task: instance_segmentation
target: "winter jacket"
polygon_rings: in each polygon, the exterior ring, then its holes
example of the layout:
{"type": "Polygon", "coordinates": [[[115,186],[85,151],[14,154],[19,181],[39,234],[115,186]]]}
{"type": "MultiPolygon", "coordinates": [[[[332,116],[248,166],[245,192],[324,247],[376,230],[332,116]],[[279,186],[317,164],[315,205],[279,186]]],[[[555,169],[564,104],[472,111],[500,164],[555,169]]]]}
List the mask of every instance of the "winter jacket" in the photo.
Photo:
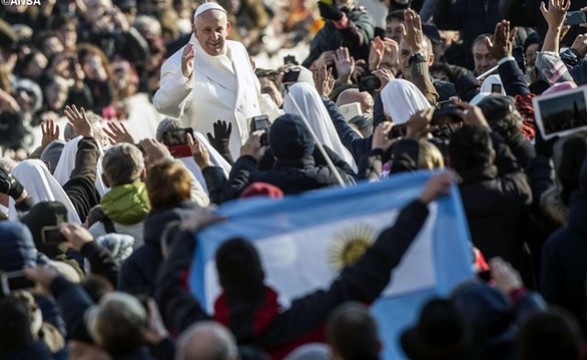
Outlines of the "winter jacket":
{"type": "Polygon", "coordinates": [[[153,293],[156,278],[159,266],[163,259],[161,248],[161,237],[166,227],[170,222],[183,220],[189,216],[198,205],[192,202],[184,201],[172,205],[166,208],[154,210],[144,219],[144,245],[134,251],[131,255],[122,265],[118,280],[118,289],[132,294],[141,293],[153,293]]]}
{"type": "Polygon", "coordinates": [[[126,184],[112,188],[108,193],[104,195],[100,204],[101,210],[108,219],[99,221],[95,223],[90,227],[89,232],[96,238],[113,231],[117,233],[133,236],[135,239],[134,249],[143,244],[143,222],[150,210],[150,206],[146,187],[144,183],[138,182],[133,184],[126,184]],[[112,223],[114,229],[109,229],[108,220],[112,223]]]}
{"type": "Polygon", "coordinates": [[[0,360],[52,360],[55,358],[51,354],[45,343],[39,340],[31,343],[23,347],[18,348],[8,352],[0,353],[0,360]]]}
{"type": "MultiPolygon", "coordinates": [[[[233,165],[229,178],[223,190],[222,197],[223,202],[238,198],[244,189],[249,185],[255,182],[264,182],[275,186],[282,190],[286,195],[298,194],[305,191],[314,190],[330,186],[334,186],[338,185],[338,181],[330,168],[324,165],[317,165],[313,156],[307,156],[301,159],[295,160],[277,160],[274,165],[273,169],[265,171],[259,171],[257,168],[258,162],[253,156],[241,156],[233,165]]],[[[347,163],[331,151],[328,152],[339,174],[345,183],[354,183],[354,178],[353,170],[347,163]]]]}
{"type": "Polygon", "coordinates": [[[347,28],[338,30],[332,21],[327,21],[323,28],[314,37],[310,45],[310,53],[307,58],[303,61],[302,65],[308,68],[318,59],[323,52],[336,50],[341,47],[347,47],[351,56],[356,60],[362,59],[367,61],[369,53],[369,44],[374,36],[375,26],[371,15],[363,9],[355,8],[348,10],[343,10],[350,21],[347,28]]]}
{"type": "Polygon", "coordinates": [[[587,273],[587,225],[587,189],[583,188],[575,192],[570,201],[568,222],[566,226],[551,235],[544,246],[542,254],[542,264],[540,284],[543,296],[549,303],[562,307],[573,313],[582,325],[583,329],[587,329],[587,322],[585,318],[587,307],[585,288],[587,273]]]}
{"type": "Polygon", "coordinates": [[[495,165],[483,166],[457,171],[462,179],[459,187],[473,242],[488,259],[499,256],[512,264],[516,267],[520,266],[524,238],[524,233],[529,207],[532,202],[532,192],[526,176],[517,164],[515,159],[507,146],[497,134],[492,133],[493,146],[496,153],[495,165]]]}
{"type": "MultiPolygon", "coordinates": [[[[265,287],[266,298],[262,301],[253,303],[238,299],[228,298],[225,292],[216,301],[214,319],[226,325],[235,335],[239,345],[251,344],[259,346],[269,351],[274,359],[280,359],[296,346],[311,341],[323,341],[323,334],[320,328],[331,310],[340,304],[347,301],[373,302],[389,282],[391,272],[399,263],[428,216],[427,206],[416,200],[405,207],[399,214],[394,225],[383,231],[375,242],[356,263],[344,269],[327,289],[319,290],[293,301],[288,309],[280,309],[277,299],[277,295],[271,288],[265,287]]],[[[169,258],[163,265],[157,281],[156,299],[159,305],[165,322],[176,332],[180,332],[195,322],[209,318],[194,296],[186,290],[186,281],[193,259],[196,243],[194,235],[188,232],[182,232],[178,236],[171,251],[169,258]]]]}

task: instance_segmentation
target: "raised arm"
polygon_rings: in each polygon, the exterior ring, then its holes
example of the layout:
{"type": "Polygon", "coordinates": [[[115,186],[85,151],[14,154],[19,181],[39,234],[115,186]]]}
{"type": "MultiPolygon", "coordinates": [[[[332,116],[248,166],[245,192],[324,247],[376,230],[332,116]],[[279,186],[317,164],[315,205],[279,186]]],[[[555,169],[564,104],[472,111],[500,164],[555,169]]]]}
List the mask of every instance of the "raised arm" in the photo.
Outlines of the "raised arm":
{"type": "Polygon", "coordinates": [[[161,69],[160,87],[155,94],[153,99],[153,103],[157,111],[165,115],[176,118],[181,116],[188,105],[188,99],[193,87],[192,80],[193,64],[195,56],[195,52],[192,44],[188,43],[182,50],[178,51],[164,62],[161,69]]]}

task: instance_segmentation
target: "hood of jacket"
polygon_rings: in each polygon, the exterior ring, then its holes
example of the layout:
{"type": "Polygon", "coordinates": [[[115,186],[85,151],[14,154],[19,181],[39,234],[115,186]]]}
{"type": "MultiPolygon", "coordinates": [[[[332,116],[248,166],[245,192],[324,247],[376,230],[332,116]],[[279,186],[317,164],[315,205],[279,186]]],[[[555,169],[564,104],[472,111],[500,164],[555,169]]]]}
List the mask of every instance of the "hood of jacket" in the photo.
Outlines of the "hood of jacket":
{"type": "Polygon", "coordinates": [[[113,221],[125,225],[132,225],[143,221],[150,211],[150,205],[145,184],[141,182],[137,182],[132,184],[125,184],[113,188],[103,197],[100,205],[104,213],[113,221]]]}
{"type": "Polygon", "coordinates": [[[21,223],[8,221],[0,222],[0,247],[0,271],[7,272],[22,270],[25,266],[29,267],[33,267],[37,265],[38,256],[32,235],[28,227],[21,223]]]}
{"type": "Polygon", "coordinates": [[[161,237],[166,227],[170,222],[183,220],[190,216],[193,212],[193,210],[199,207],[197,204],[189,201],[182,201],[170,206],[152,211],[144,220],[143,237],[145,244],[154,244],[160,249],[161,237]]]}

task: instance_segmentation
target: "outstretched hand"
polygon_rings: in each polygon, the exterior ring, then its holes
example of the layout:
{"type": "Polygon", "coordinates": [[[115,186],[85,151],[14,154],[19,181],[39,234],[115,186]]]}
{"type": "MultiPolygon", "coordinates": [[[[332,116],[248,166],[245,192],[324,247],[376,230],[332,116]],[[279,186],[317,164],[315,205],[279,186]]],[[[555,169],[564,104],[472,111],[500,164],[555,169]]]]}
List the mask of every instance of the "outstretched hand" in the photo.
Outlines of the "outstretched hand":
{"type": "Polygon", "coordinates": [[[193,72],[193,68],[195,56],[195,51],[194,47],[190,42],[185,47],[182,54],[181,62],[181,66],[182,72],[185,78],[191,78],[193,72]]]}
{"type": "Polygon", "coordinates": [[[454,175],[450,172],[446,171],[433,176],[429,179],[422,192],[420,197],[420,201],[425,204],[428,204],[435,200],[442,195],[446,195],[450,194],[451,185],[454,180],[454,175]]]}
{"type": "Polygon", "coordinates": [[[192,135],[188,133],[187,136],[188,145],[190,148],[193,157],[198,167],[202,170],[212,165],[210,160],[210,156],[207,148],[199,139],[192,137],[192,135]]]}
{"type": "Polygon", "coordinates": [[[567,12],[570,8],[571,2],[570,0],[549,0],[548,10],[545,3],[541,2],[540,6],[540,10],[548,25],[550,29],[558,29],[560,30],[565,20],[567,12]]]}
{"type": "Polygon", "coordinates": [[[405,17],[405,39],[407,43],[410,47],[413,53],[423,52],[425,46],[423,39],[423,33],[421,21],[420,16],[413,10],[409,9],[404,11],[405,17]]]}
{"type": "Polygon", "coordinates": [[[43,148],[48,146],[52,141],[58,140],[60,133],[60,129],[58,125],[52,120],[48,120],[40,124],[41,126],[42,136],[41,145],[43,148]]]}
{"type": "Polygon", "coordinates": [[[93,137],[93,130],[91,125],[88,119],[84,108],[82,107],[80,112],[75,105],[66,105],[64,112],[69,122],[74,128],[77,134],[86,137],[93,137]]]}
{"type": "Polygon", "coordinates": [[[505,57],[512,56],[513,45],[515,37],[517,33],[517,28],[511,28],[510,22],[506,20],[502,20],[502,21],[496,24],[494,35],[494,42],[489,37],[485,37],[485,42],[488,49],[491,54],[496,60],[500,60],[505,57]]]}
{"type": "Polygon", "coordinates": [[[109,121],[106,126],[103,130],[109,138],[112,145],[123,143],[129,143],[133,144],[135,142],[133,137],[128,131],[123,122],[117,121],[109,121]]]}
{"type": "Polygon", "coordinates": [[[327,68],[326,66],[322,66],[315,70],[313,74],[315,85],[318,92],[321,96],[329,96],[334,88],[335,82],[334,78],[332,75],[332,68],[327,68]]]}

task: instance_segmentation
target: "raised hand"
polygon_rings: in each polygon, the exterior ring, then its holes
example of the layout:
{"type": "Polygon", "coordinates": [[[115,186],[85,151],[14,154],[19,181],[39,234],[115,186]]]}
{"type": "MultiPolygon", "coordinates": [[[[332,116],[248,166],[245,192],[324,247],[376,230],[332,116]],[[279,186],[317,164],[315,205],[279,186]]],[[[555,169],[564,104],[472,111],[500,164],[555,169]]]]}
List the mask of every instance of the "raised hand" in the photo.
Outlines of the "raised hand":
{"type": "Polygon", "coordinates": [[[189,43],[184,48],[181,60],[181,66],[183,75],[187,78],[191,78],[193,72],[193,68],[195,56],[195,50],[193,44],[189,43]]]}
{"type": "Polygon", "coordinates": [[[65,108],[64,113],[69,121],[69,122],[74,128],[77,134],[86,137],[93,137],[93,130],[91,125],[88,119],[84,108],[81,108],[81,113],[75,105],[67,105],[65,108]]]}
{"type": "Polygon", "coordinates": [[[426,136],[426,135],[434,130],[431,124],[432,119],[434,112],[434,108],[430,108],[418,112],[412,115],[406,124],[407,131],[406,132],[406,137],[411,139],[418,140],[426,136]]]}
{"type": "Polygon", "coordinates": [[[319,94],[325,96],[329,96],[334,88],[335,81],[332,75],[332,68],[328,68],[325,66],[323,66],[314,71],[313,75],[316,88],[319,94]]]}
{"type": "Polygon", "coordinates": [[[188,133],[187,136],[188,140],[188,144],[190,148],[192,155],[195,161],[199,168],[203,170],[203,169],[212,165],[209,154],[208,150],[204,144],[196,138],[193,138],[191,134],[188,133]]]}
{"type": "Polygon", "coordinates": [[[133,144],[135,142],[133,137],[130,134],[126,128],[123,122],[113,121],[109,121],[106,126],[103,130],[109,138],[112,145],[123,143],[129,143],[133,144]]]}
{"type": "Polygon", "coordinates": [[[558,29],[560,30],[565,20],[566,14],[569,9],[571,4],[571,0],[550,0],[548,8],[547,10],[546,5],[543,1],[540,5],[540,10],[548,25],[552,29],[558,29]]]}
{"type": "Polygon", "coordinates": [[[330,50],[322,53],[318,59],[314,62],[314,68],[319,68],[323,66],[329,66],[333,64],[335,59],[335,56],[334,51],[330,50]]]}
{"type": "Polygon", "coordinates": [[[48,146],[51,142],[57,140],[60,134],[60,129],[58,125],[52,120],[48,120],[41,123],[41,127],[42,135],[41,145],[43,148],[48,146]]]}
{"type": "Polygon", "coordinates": [[[428,181],[420,197],[420,199],[424,204],[428,204],[433,201],[437,199],[440,195],[446,195],[450,194],[450,190],[454,177],[452,173],[447,171],[436,175],[432,176],[428,181]]]}
{"type": "Polygon", "coordinates": [[[262,158],[264,154],[267,149],[267,146],[263,146],[261,140],[262,137],[265,132],[264,130],[259,130],[252,133],[249,137],[245,144],[241,148],[241,157],[246,155],[254,157],[258,162],[262,158]]]}
{"type": "Polygon", "coordinates": [[[405,17],[405,40],[411,49],[413,53],[422,52],[425,47],[423,39],[423,34],[421,20],[420,16],[413,10],[409,9],[404,11],[405,17]]]}
{"type": "Polygon", "coordinates": [[[85,244],[94,241],[93,237],[87,229],[82,226],[78,224],[70,223],[65,223],[61,225],[60,230],[63,235],[66,239],[66,246],[70,248],[79,252],[85,244]]]}
{"type": "Polygon", "coordinates": [[[368,64],[371,71],[378,69],[383,59],[385,51],[385,45],[382,39],[378,36],[371,41],[369,54],[368,59],[368,64]]]}
{"type": "Polygon", "coordinates": [[[498,288],[507,295],[509,295],[511,291],[522,288],[523,284],[520,275],[509,263],[498,257],[492,259],[489,261],[491,270],[491,274],[492,278],[495,282],[496,287],[498,288]]]}
{"type": "Polygon", "coordinates": [[[381,68],[372,72],[372,74],[376,76],[381,82],[381,86],[379,90],[383,89],[391,80],[395,79],[395,77],[393,74],[392,70],[387,68],[381,68]]]}
{"type": "Polygon", "coordinates": [[[379,149],[386,151],[398,140],[396,139],[390,139],[389,134],[393,127],[393,123],[389,121],[384,121],[378,124],[373,133],[372,140],[372,150],[379,149]]]}
{"type": "Polygon", "coordinates": [[[355,60],[349,54],[348,48],[344,47],[341,47],[335,51],[335,65],[339,77],[338,80],[340,84],[346,84],[350,82],[350,78],[354,70],[355,64],[355,60]]]}
{"type": "Polygon", "coordinates": [[[171,157],[170,153],[166,146],[154,139],[143,139],[139,144],[144,151],[146,155],[146,160],[147,164],[151,165],[158,161],[158,160],[162,159],[166,157],[171,157]]]}
{"type": "Polygon", "coordinates": [[[517,28],[514,27],[513,30],[510,26],[510,22],[506,20],[502,20],[502,21],[496,24],[494,35],[494,39],[493,43],[489,37],[485,37],[485,42],[488,49],[491,54],[496,60],[500,60],[505,57],[512,56],[512,52],[514,40],[517,33],[517,28]]]}

